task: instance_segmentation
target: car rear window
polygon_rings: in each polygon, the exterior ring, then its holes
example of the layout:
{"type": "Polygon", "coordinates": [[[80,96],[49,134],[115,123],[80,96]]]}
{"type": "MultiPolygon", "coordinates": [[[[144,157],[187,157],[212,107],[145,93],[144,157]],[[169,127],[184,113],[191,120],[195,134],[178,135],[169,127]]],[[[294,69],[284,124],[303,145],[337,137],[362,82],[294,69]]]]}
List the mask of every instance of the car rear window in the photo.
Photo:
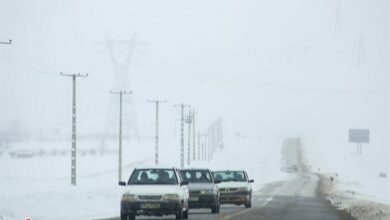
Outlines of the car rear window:
{"type": "Polygon", "coordinates": [[[212,176],[208,170],[181,170],[180,173],[183,180],[187,181],[190,183],[213,183],[213,179],[212,176]]]}
{"type": "Polygon", "coordinates": [[[128,184],[160,184],[175,185],[178,183],[175,171],[172,169],[135,169],[132,174],[128,182],[128,184]]]}
{"type": "Polygon", "coordinates": [[[231,181],[240,182],[246,182],[247,180],[245,173],[242,171],[215,171],[217,172],[213,172],[214,179],[218,181],[225,182],[231,181]]]}

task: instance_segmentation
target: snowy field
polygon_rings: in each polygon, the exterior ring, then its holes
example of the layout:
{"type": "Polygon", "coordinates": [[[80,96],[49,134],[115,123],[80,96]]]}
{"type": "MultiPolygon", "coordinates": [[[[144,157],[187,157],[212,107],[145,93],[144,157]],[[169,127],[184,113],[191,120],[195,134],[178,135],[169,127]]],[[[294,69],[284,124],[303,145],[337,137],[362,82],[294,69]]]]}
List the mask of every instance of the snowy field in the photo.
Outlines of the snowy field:
{"type": "Polygon", "coordinates": [[[321,174],[323,178],[321,189],[322,193],[329,199],[333,206],[346,211],[358,219],[390,219],[390,196],[389,165],[387,153],[382,152],[383,149],[380,144],[376,143],[374,138],[373,143],[363,145],[362,154],[357,154],[356,148],[356,144],[350,143],[343,139],[335,140],[331,143],[319,143],[312,138],[306,138],[303,145],[307,162],[311,167],[312,172],[321,174]]]}
{"type": "MultiPolygon", "coordinates": [[[[31,158],[14,158],[5,152],[0,158],[0,219],[23,219],[27,217],[34,219],[92,219],[96,217],[115,216],[119,214],[119,202],[123,188],[118,186],[117,155],[114,150],[117,146],[116,142],[108,143],[107,152],[101,156],[98,152],[81,156],[81,152],[89,152],[95,145],[97,150],[101,143],[85,142],[78,142],[79,149],[77,163],[77,187],[70,186],[70,161],[69,154],[53,156],[35,156],[31,158]]],[[[254,190],[258,189],[267,183],[284,179],[287,175],[280,172],[280,155],[281,141],[276,138],[266,138],[262,139],[237,137],[225,140],[224,149],[218,149],[212,161],[208,162],[202,161],[193,162],[189,167],[209,167],[213,169],[246,169],[251,178],[255,179],[254,190]]],[[[124,168],[123,175],[126,179],[134,167],[138,165],[154,164],[154,141],[149,141],[124,143],[124,168]]],[[[179,146],[176,141],[162,140],[160,144],[161,154],[160,159],[161,163],[170,166],[179,166],[179,146]]],[[[52,151],[54,149],[66,149],[69,143],[23,143],[16,146],[11,149],[31,149],[52,151]]],[[[185,152],[187,156],[187,146],[185,152]]]]}
{"type": "Polygon", "coordinates": [[[370,200],[380,203],[390,204],[390,186],[387,156],[378,151],[379,148],[375,146],[363,146],[363,152],[360,156],[356,152],[356,144],[346,142],[321,145],[309,139],[308,141],[304,142],[305,155],[310,165],[313,172],[329,175],[334,177],[334,189],[348,197],[352,196],[358,199],[370,200]],[[386,177],[380,176],[381,173],[386,174],[386,177]]]}

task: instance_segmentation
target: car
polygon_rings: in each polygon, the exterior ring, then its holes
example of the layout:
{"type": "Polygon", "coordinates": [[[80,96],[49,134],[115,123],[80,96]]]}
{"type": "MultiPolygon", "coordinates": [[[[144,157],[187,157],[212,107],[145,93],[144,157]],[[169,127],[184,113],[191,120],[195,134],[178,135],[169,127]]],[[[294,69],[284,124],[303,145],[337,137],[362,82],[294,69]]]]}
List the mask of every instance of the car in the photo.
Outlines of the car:
{"type": "Polygon", "coordinates": [[[220,204],[226,204],[245,205],[246,208],[251,208],[252,204],[251,200],[252,198],[252,189],[251,184],[255,181],[249,179],[246,171],[242,170],[233,171],[227,170],[221,171],[214,171],[213,174],[214,180],[222,182],[219,184],[220,200],[220,204]]]}
{"type": "Polygon", "coordinates": [[[288,166],[283,169],[284,172],[291,173],[295,173],[299,171],[299,169],[297,165],[295,164],[291,164],[293,165],[288,166]]]}
{"type": "Polygon", "coordinates": [[[176,215],[176,219],[188,219],[189,207],[188,198],[189,200],[188,182],[182,179],[177,168],[155,167],[147,168],[135,168],[132,173],[127,183],[122,181],[118,184],[126,187],[121,199],[120,212],[121,220],[132,220],[140,215],[153,216],[176,215]]]}
{"type": "Polygon", "coordinates": [[[180,173],[183,179],[189,182],[188,188],[189,190],[189,206],[192,210],[192,208],[210,208],[212,213],[219,213],[220,209],[220,201],[219,203],[220,195],[218,185],[219,181],[215,181],[213,177],[212,172],[208,169],[181,169],[180,173]]]}

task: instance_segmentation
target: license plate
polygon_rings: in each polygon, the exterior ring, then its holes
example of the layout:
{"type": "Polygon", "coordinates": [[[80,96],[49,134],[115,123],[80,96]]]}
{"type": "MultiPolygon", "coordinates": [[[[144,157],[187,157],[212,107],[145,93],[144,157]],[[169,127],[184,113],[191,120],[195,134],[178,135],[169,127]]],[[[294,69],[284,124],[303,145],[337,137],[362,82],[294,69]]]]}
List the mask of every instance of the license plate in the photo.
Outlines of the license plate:
{"type": "Polygon", "coordinates": [[[160,209],[160,204],[156,203],[148,203],[144,204],[141,204],[141,209],[160,209]]]}
{"type": "Polygon", "coordinates": [[[199,197],[190,197],[189,200],[192,201],[199,201],[199,197]]]}

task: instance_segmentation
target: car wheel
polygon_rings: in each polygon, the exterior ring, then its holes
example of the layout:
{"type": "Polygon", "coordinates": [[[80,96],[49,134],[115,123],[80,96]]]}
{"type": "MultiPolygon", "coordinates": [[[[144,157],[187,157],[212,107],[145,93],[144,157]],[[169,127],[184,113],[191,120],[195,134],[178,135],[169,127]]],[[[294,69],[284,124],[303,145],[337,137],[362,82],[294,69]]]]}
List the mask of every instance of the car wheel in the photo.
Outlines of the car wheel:
{"type": "Polygon", "coordinates": [[[247,201],[246,205],[245,203],[245,208],[251,208],[251,199],[252,201],[251,197],[252,199],[252,195],[250,195],[249,200],[250,201],[247,201]]]}
{"type": "Polygon", "coordinates": [[[183,206],[181,206],[180,209],[176,215],[176,219],[183,219],[183,206]]]}
{"type": "Polygon", "coordinates": [[[212,206],[211,211],[213,214],[218,213],[219,212],[218,208],[218,204],[216,204],[212,206]]]}
{"type": "Polygon", "coordinates": [[[123,213],[121,213],[120,218],[122,220],[128,220],[127,215],[123,213]]]}
{"type": "Polygon", "coordinates": [[[128,217],[129,220],[135,220],[136,218],[135,214],[129,214],[128,217]]]}

